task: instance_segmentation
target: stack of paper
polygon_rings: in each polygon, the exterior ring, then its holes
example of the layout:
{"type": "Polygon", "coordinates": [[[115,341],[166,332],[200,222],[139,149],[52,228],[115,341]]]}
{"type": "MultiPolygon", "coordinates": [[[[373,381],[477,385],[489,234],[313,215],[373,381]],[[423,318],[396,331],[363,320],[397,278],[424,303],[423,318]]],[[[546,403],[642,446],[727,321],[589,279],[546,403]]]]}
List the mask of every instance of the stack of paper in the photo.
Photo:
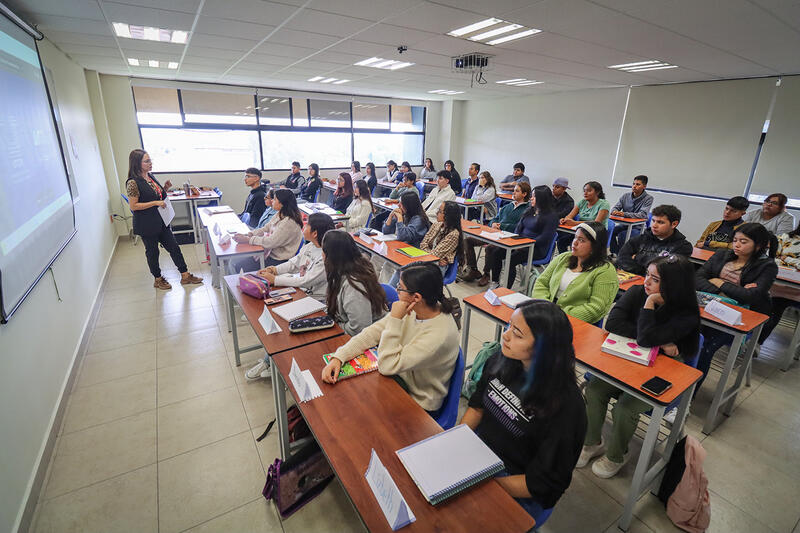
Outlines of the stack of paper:
{"type": "Polygon", "coordinates": [[[290,303],[273,308],[273,312],[288,322],[304,317],[323,310],[326,308],[325,304],[311,297],[306,297],[290,303]]]}

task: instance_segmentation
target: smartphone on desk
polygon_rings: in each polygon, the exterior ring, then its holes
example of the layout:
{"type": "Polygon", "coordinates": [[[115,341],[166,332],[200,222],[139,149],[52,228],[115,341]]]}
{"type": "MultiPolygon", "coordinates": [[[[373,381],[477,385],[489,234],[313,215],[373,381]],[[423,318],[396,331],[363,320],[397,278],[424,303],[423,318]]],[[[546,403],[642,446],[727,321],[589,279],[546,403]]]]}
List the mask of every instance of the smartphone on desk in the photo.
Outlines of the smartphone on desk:
{"type": "Polygon", "coordinates": [[[269,298],[264,300],[266,306],[288,301],[294,297],[290,294],[285,294],[278,296],[269,298]]]}
{"type": "Polygon", "coordinates": [[[517,240],[527,239],[529,238],[522,235],[517,234],[509,237],[510,239],[517,240]]]}
{"type": "Polygon", "coordinates": [[[658,377],[654,377],[641,385],[641,389],[655,396],[659,396],[661,395],[672,387],[672,383],[662,378],[658,377]]]}

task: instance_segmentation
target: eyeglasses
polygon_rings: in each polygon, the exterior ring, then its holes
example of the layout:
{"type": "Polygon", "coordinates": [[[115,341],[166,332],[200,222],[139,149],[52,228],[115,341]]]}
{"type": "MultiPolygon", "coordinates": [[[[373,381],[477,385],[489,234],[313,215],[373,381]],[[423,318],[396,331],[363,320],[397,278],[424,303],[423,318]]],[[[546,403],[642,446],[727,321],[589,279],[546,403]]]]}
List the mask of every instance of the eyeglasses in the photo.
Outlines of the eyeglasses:
{"type": "Polygon", "coordinates": [[[779,206],[780,204],[779,202],[771,200],[766,200],[762,203],[766,205],[779,206]]]}
{"type": "Polygon", "coordinates": [[[398,287],[396,289],[397,292],[404,292],[410,294],[414,294],[414,291],[398,287]]]}

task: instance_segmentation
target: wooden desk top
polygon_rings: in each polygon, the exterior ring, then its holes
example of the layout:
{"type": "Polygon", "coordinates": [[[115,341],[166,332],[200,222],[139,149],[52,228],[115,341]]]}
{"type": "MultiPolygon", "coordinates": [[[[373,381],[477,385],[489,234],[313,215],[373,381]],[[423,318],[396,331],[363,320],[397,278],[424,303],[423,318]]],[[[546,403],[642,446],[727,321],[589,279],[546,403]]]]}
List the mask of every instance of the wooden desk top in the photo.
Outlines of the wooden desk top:
{"type": "Polygon", "coordinates": [[[392,199],[386,198],[372,198],[373,205],[378,206],[380,208],[391,211],[397,208],[399,204],[399,200],[392,199]]]}
{"type": "Polygon", "coordinates": [[[187,196],[184,192],[174,193],[168,193],[168,196],[171,201],[178,201],[197,200],[201,199],[206,200],[212,200],[221,198],[219,194],[212,190],[213,191],[201,191],[200,194],[191,194],[187,196]]]}
{"type": "MultiPolygon", "coordinates": [[[[412,258],[396,250],[400,248],[411,246],[401,241],[396,240],[386,242],[388,250],[388,254],[379,254],[383,258],[396,265],[402,267],[415,262],[430,262],[440,260],[436,255],[429,254],[415,258],[412,258]]],[[[359,236],[354,236],[354,239],[359,246],[376,254],[377,252],[374,248],[376,241],[371,245],[367,243],[359,236]]]]}
{"type": "MultiPolygon", "coordinates": [[[[273,312],[273,317],[282,330],[280,333],[267,334],[258,321],[264,309],[264,301],[242,293],[238,286],[238,274],[224,276],[224,280],[238,305],[240,306],[260,341],[270,355],[274,355],[323,340],[343,335],[344,331],[336,324],[331,328],[300,333],[289,333],[288,322],[273,312]]],[[[308,296],[303,290],[298,288],[293,295],[292,302],[308,296]]],[[[269,306],[270,311],[276,307],[290,303],[289,301],[269,306]]],[[[321,311],[307,316],[316,317],[325,315],[325,311],[321,311]]]]}
{"type": "Polygon", "coordinates": [[[395,451],[442,431],[440,427],[395,381],[376,372],[342,381],[334,385],[323,383],[320,376],[324,365],[321,354],[333,352],[347,340],[348,336],[340,336],[277,356],[274,361],[295,398],[296,394],[288,375],[293,357],[302,370],[309,369],[325,396],[303,403],[298,401],[297,405],[370,532],[391,532],[390,527],[364,477],[373,448],[389,472],[416,517],[416,521],[400,530],[410,532],[460,532],[483,531],[522,532],[532,529],[535,521],[493,480],[488,480],[437,506],[428,503],[399,460],[395,451]]]}
{"type": "Polygon", "coordinates": [[[459,196],[455,198],[455,202],[460,205],[473,205],[477,206],[484,205],[482,204],[484,203],[479,200],[468,199],[459,196]]]}
{"type": "Polygon", "coordinates": [[[497,241],[484,237],[480,236],[480,232],[484,232],[496,233],[502,231],[475,221],[466,220],[462,218],[461,223],[463,232],[473,237],[477,238],[490,244],[495,244],[506,247],[517,247],[528,246],[537,242],[533,239],[527,238],[518,239],[512,238],[505,238],[497,241]]]}
{"type": "Polygon", "coordinates": [[[702,261],[706,261],[716,252],[713,250],[708,250],[696,247],[694,247],[690,258],[702,261]]]}
{"type": "Polygon", "coordinates": [[[610,216],[609,218],[617,222],[620,222],[624,224],[639,224],[644,222],[648,219],[642,218],[630,218],[618,216],[610,216]]]}
{"type": "MultiPolygon", "coordinates": [[[[645,366],[602,352],[600,348],[607,335],[604,330],[575,318],[568,316],[573,329],[573,343],[577,361],[590,368],[592,372],[601,373],[649,397],[655,402],[665,405],[669,404],[702,376],[702,372],[678,361],[665,356],[658,356],[653,366],[645,366]],[[656,375],[671,382],[673,386],[659,397],[654,396],[640,389],[641,385],[656,375]]],[[[505,323],[509,321],[514,310],[504,305],[493,306],[486,300],[483,292],[463,299],[465,303],[505,323]]],[[[502,287],[494,290],[499,297],[516,292],[502,287]]]]}
{"type": "Polygon", "coordinates": [[[497,196],[498,197],[504,200],[511,201],[513,201],[513,195],[510,193],[498,193],[497,196]]]}
{"type": "MultiPolygon", "coordinates": [[[[779,267],[778,272],[777,279],[787,285],[794,286],[800,286],[800,273],[795,270],[783,267],[779,267]]],[[[691,255],[691,259],[702,262],[706,261],[717,251],[694,247],[691,255]]]]}
{"type": "Polygon", "coordinates": [[[565,231],[572,233],[576,232],[577,225],[575,226],[569,226],[564,224],[560,224],[559,223],[558,230],[565,231]]]}

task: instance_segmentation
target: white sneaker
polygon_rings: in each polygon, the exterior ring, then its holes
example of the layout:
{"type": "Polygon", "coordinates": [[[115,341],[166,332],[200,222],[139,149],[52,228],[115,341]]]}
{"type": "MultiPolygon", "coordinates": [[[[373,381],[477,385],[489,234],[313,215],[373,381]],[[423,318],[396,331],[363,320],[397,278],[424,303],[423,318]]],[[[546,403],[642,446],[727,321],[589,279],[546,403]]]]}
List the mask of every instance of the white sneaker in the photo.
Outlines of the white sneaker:
{"type": "Polygon", "coordinates": [[[266,359],[262,359],[261,361],[246,372],[245,375],[246,379],[250,380],[254,380],[268,377],[270,374],[270,366],[266,359]]]}
{"type": "Polygon", "coordinates": [[[674,424],[677,413],[677,409],[678,408],[674,407],[669,410],[663,415],[663,420],[667,422],[668,424],[672,425],[674,424]]]}
{"type": "Polygon", "coordinates": [[[499,282],[491,282],[489,285],[489,289],[493,290],[498,288],[500,286],[499,282]]]}
{"type": "Polygon", "coordinates": [[[605,446],[602,438],[599,444],[588,446],[583,446],[580,456],[576,465],[576,468],[582,468],[586,466],[592,458],[602,454],[605,452],[605,446]]]}
{"type": "Polygon", "coordinates": [[[592,464],[592,472],[598,477],[605,479],[614,477],[625,464],[628,458],[627,453],[622,463],[618,463],[610,460],[606,454],[592,464]]]}

